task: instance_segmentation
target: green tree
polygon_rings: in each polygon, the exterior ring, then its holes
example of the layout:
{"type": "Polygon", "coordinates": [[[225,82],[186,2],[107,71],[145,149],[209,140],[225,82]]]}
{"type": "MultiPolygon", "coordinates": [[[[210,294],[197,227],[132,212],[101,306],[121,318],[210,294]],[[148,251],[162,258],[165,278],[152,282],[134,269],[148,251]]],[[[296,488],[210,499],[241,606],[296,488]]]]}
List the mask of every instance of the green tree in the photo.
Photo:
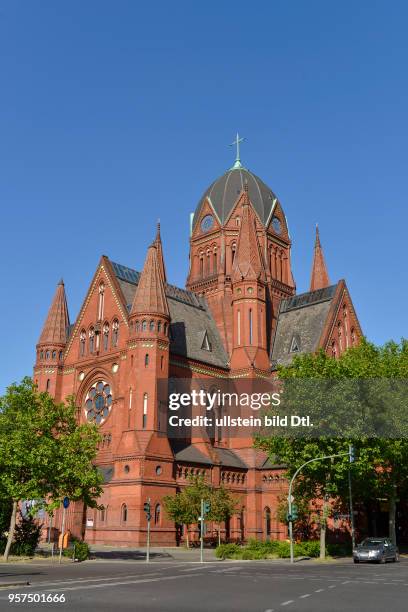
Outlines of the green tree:
{"type": "Polygon", "coordinates": [[[212,489],[210,499],[210,511],[206,518],[218,523],[218,544],[221,545],[221,523],[226,521],[237,511],[239,500],[233,497],[229,491],[223,486],[212,489]]]}
{"type": "Polygon", "coordinates": [[[347,457],[333,461],[314,462],[306,466],[296,481],[295,496],[310,500],[318,498],[323,500],[320,516],[321,542],[323,548],[327,517],[329,513],[328,498],[338,498],[348,504],[348,470],[351,470],[355,499],[367,503],[379,497],[388,497],[390,509],[390,536],[395,543],[395,508],[397,496],[407,492],[408,462],[408,424],[405,415],[406,409],[408,362],[408,343],[405,339],[399,344],[392,341],[379,348],[363,339],[360,345],[349,349],[338,359],[329,358],[323,351],[296,357],[291,365],[279,368],[279,377],[283,381],[282,390],[283,403],[290,414],[311,414],[315,430],[300,437],[289,436],[282,429],[276,436],[260,435],[255,443],[288,466],[287,476],[291,477],[300,465],[316,457],[347,452],[350,443],[356,448],[356,461],[350,465],[347,457]]]}
{"type": "Polygon", "coordinates": [[[50,512],[59,506],[64,496],[68,496],[72,501],[82,501],[90,507],[97,507],[96,500],[102,492],[102,478],[93,463],[95,457],[100,436],[95,425],[87,423],[81,425],[77,424],[75,403],[71,397],[67,404],[56,403],[48,393],[39,393],[31,379],[26,378],[19,384],[11,385],[4,396],[0,398],[0,490],[5,498],[11,501],[11,515],[4,560],[7,561],[15,531],[18,504],[23,500],[37,500],[38,504],[50,512]]]}

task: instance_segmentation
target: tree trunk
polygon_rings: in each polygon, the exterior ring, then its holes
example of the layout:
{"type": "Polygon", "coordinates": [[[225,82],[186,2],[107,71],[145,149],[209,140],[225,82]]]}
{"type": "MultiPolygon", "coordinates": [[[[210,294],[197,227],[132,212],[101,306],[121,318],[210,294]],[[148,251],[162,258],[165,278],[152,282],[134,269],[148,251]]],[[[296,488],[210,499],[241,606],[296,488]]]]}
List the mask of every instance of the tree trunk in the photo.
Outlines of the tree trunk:
{"type": "Polygon", "coordinates": [[[188,550],[189,548],[189,531],[188,527],[190,526],[186,525],[186,546],[188,550]]]}
{"type": "Polygon", "coordinates": [[[6,547],[3,558],[4,562],[7,562],[9,555],[11,546],[13,541],[16,523],[17,512],[18,502],[13,500],[12,514],[11,514],[9,530],[6,547]]]}
{"type": "Polygon", "coordinates": [[[220,547],[221,543],[221,524],[219,524],[218,533],[218,544],[220,547]]]}
{"type": "Polygon", "coordinates": [[[396,488],[394,484],[390,497],[389,502],[389,537],[394,545],[396,545],[396,520],[395,522],[396,514],[396,488]]]}
{"type": "Polygon", "coordinates": [[[326,534],[327,516],[328,504],[326,499],[324,499],[321,513],[320,530],[320,559],[326,559],[326,534]]]}

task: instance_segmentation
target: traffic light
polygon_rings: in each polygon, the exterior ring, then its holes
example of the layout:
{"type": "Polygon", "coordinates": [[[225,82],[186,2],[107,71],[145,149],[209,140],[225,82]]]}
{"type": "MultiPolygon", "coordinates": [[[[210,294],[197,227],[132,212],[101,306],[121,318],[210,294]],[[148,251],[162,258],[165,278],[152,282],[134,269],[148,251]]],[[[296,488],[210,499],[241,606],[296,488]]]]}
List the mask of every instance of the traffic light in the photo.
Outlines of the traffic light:
{"type": "Polygon", "coordinates": [[[349,462],[352,463],[355,461],[355,451],[354,446],[350,445],[349,446],[349,462]]]}
{"type": "Polygon", "coordinates": [[[204,501],[203,506],[203,512],[204,516],[210,512],[210,507],[211,509],[210,502],[208,502],[204,501]]]}
{"type": "Polygon", "coordinates": [[[144,505],[144,511],[146,514],[147,520],[150,521],[151,517],[151,509],[150,502],[145,502],[144,505]]]}
{"type": "Polygon", "coordinates": [[[291,513],[288,512],[286,516],[288,522],[293,522],[297,520],[298,518],[298,510],[296,505],[294,504],[292,504],[291,509],[291,513]]]}

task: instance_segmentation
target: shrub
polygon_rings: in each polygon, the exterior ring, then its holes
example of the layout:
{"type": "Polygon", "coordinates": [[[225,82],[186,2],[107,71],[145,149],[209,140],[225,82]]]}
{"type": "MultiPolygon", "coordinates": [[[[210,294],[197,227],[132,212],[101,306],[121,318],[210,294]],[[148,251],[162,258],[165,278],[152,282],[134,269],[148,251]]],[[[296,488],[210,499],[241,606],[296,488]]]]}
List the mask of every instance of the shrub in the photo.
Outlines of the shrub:
{"type": "Polygon", "coordinates": [[[265,555],[262,550],[252,550],[248,548],[244,548],[241,555],[241,559],[246,560],[255,560],[264,559],[265,555]]]}
{"type": "Polygon", "coordinates": [[[90,549],[88,544],[75,538],[71,538],[71,544],[73,545],[63,551],[64,556],[77,559],[79,561],[84,561],[88,559],[90,555],[90,549]]]}
{"type": "Polygon", "coordinates": [[[306,556],[315,558],[320,556],[320,542],[316,540],[312,541],[307,541],[295,544],[295,556],[306,556]]]}
{"type": "Polygon", "coordinates": [[[30,516],[25,517],[21,516],[19,521],[15,528],[14,539],[11,549],[11,554],[19,556],[24,555],[30,556],[34,555],[36,549],[40,538],[42,525],[40,525],[30,516]]]}
{"type": "Polygon", "coordinates": [[[217,558],[224,559],[229,558],[233,558],[233,556],[241,553],[242,549],[239,545],[232,543],[228,544],[222,544],[217,547],[215,553],[217,558]]]}

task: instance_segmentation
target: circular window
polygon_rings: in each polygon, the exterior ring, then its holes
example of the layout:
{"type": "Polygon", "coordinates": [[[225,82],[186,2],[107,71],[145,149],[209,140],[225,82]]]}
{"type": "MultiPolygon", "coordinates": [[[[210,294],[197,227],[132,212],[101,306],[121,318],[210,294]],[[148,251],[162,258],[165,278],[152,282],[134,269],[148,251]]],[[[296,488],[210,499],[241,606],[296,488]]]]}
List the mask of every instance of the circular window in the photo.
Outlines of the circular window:
{"type": "Polygon", "coordinates": [[[247,292],[248,294],[252,294],[253,293],[253,289],[252,287],[248,287],[247,292]]]}
{"type": "Polygon", "coordinates": [[[85,414],[88,421],[100,424],[104,422],[108,416],[110,412],[112,404],[112,398],[111,387],[107,382],[100,380],[93,384],[86,395],[85,402],[85,414]]]}
{"type": "Polygon", "coordinates": [[[272,226],[274,231],[279,234],[281,233],[281,224],[280,220],[276,217],[273,217],[272,222],[272,226]]]}
{"type": "Polygon", "coordinates": [[[214,220],[212,216],[213,215],[207,215],[202,219],[201,224],[201,228],[202,232],[207,232],[212,228],[214,224],[214,220]]]}
{"type": "Polygon", "coordinates": [[[159,464],[156,468],[156,475],[161,475],[162,473],[162,468],[159,464]]]}

